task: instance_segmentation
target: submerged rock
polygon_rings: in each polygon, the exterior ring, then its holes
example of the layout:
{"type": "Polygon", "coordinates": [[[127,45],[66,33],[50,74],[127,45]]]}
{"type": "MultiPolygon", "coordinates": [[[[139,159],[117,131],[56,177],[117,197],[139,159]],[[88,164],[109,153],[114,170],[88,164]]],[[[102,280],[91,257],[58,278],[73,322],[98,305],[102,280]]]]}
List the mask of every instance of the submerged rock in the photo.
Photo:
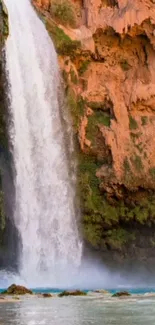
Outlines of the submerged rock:
{"type": "Polygon", "coordinates": [[[25,287],[23,286],[13,284],[9,287],[8,288],[8,289],[2,292],[2,294],[15,295],[22,295],[29,294],[33,294],[33,292],[25,287]]]}
{"type": "Polygon", "coordinates": [[[51,298],[53,296],[49,293],[44,293],[43,292],[42,297],[47,298],[51,298]]]}
{"type": "Polygon", "coordinates": [[[76,291],[65,291],[61,292],[58,296],[60,297],[69,296],[83,296],[87,295],[87,293],[79,290],[74,290],[76,291]]]}
{"type": "Polygon", "coordinates": [[[98,289],[94,291],[95,293],[108,294],[109,294],[109,291],[102,289],[98,289]]]}
{"type": "Polygon", "coordinates": [[[128,292],[126,291],[122,291],[120,292],[116,292],[116,293],[111,296],[113,297],[123,297],[130,296],[132,295],[128,292]]]}
{"type": "Polygon", "coordinates": [[[15,300],[19,300],[21,299],[17,296],[14,296],[13,299],[15,300]]]}

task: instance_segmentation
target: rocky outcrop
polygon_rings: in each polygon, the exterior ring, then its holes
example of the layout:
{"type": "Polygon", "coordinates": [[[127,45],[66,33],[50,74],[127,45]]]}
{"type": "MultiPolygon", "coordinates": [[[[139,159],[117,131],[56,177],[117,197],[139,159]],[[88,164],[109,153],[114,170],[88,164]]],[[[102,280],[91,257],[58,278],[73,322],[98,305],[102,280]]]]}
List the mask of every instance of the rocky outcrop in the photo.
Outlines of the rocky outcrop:
{"type": "MultiPolygon", "coordinates": [[[[155,2],[150,0],[86,0],[77,2],[81,10],[76,13],[81,16],[81,24],[73,29],[51,19],[50,5],[47,10],[39,10],[44,16],[48,30],[52,37],[59,55],[59,60],[66,85],[66,93],[72,116],[75,136],[78,141],[79,151],[78,155],[79,165],[78,177],[81,200],[83,231],[87,245],[102,253],[105,263],[125,266],[132,262],[140,264],[155,265],[154,249],[155,241],[155,136],[155,75],[154,71],[155,53],[155,2]],[[63,41],[63,47],[58,46],[63,41]]],[[[37,1],[33,0],[36,6],[37,1]]]]}
{"type": "Polygon", "coordinates": [[[51,298],[53,296],[49,293],[43,293],[42,296],[44,298],[51,298]]]}
{"type": "Polygon", "coordinates": [[[128,297],[132,295],[128,292],[126,291],[120,291],[122,292],[117,292],[112,295],[112,297],[120,297],[118,298],[123,297],[128,297]]]}
{"type": "Polygon", "coordinates": [[[78,290],[74,290],[76,291],[64,291],[59,294],[59,297],[72,296],[85,296],[88,294],[86,292],[78,290]]]}
{"type": "Polygon", "coordinates": [[[19,295],[32,294],[33,292],[25,287],[23,286],[12,284],[7,290],[2,292],[2,294],[9,295],[19,295]]]}

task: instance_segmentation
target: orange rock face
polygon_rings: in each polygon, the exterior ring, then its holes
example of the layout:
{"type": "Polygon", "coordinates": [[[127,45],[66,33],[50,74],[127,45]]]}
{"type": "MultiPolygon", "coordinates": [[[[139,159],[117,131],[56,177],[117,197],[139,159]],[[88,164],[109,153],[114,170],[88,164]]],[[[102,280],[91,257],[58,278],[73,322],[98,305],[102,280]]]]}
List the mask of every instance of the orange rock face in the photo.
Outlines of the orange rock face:
{"type": "MultiPolygon", "coordinates": [[[[141,258],[145,260],[145,248],[142,244],[147,236],[147,260],[152,257],[155,228],[155,101],[155,0],[85,0],[79,1],[82,15],[81,26],[74,30],[58,25],[71,39],[81,41],[81,49],[73,53],[59,55],[59,62],[66,77],[67,89],[71,88],[77,96],[77,102],[83,103],[83,110],[78,110],[78,106],[74,108],[74,113],[79,114],[78,123],[76,133],[84,159],[80,179],[83,193],[83,205],[82,210],[84,217],[83,222],[85,226],[84,234],[87,242],[96,248],[103,250],[110,249],[116,251],[121,251],[125,259],[126,253],[133,255],[135,260],[141,258]],[[132,247],[136,247],[134,253],[132,247]]],[[[117,257],[120,263],[120,254],[117,257]]]]}
{"type": "Polygon", "coordinates": [[[40,7],[45,9],[49,9],[50,3],[52,1],[48,0],[35,0],[36,4],[40,7]]]}
{"type": "MultiPolygon", "coordinates": [[[[112,173],[114,182],[122,183],[130,189],[138,188],[140,186],[147,188],[155,188],[155,181],[151,174],[155,168],[155,150],[154,152],[155,140],[155,80],[154,66],[155,58],[155,5],[153,0],[117,0],[98,0],[94,1],[90,0],[84,0],[84,6],[86,11],[87,21],[87,26],[93,31],[96,51],[95,56],[95,60],[90,63],[87,70],[83,76],[87,81],[87,88],[82,94],[87,102],[91,102],[105,104],[108,97],[112,104],[109,112],[109,127],[99,124],[99,129],[107,146],[110,150],[113,163],[109,171],[109,175],[106,171],[106,177],[111,182],[111,175],[112,173]],[[125,172],[123,167],[126,164],[135,178],[125,179],[125,172]]],[[[105,176],[104,169],[107,170],[106,164],[98,171],[97,175],[105,180],[105,176]]],[[[98,109],[101,111],[98,104],[98,109]]]]}
{"type": "MultiPolygon", "coordinates": [[[[123,182],[124,172],[123,166],[126,159],[128,159],[131,171],[136,175],[135,184],[132,182],[131,186],[138,187],[141,183],[145,187],[155,187],[154,180],[149,172],[155,165],[155,153],[153,149],[155,145],[155,135],[154,127],[155,117],[154,112],[155,102],[154,65],[155,55],[153,47],[147,38],[142,35],[137,35],[133,37],[129,35],[122,38],[111,30],[108,30],[106,35],[101,32],[95,35],[95,42],[99,58],[104,62],[91,62],[85,75],[88,83],[87,90],[82,94],[88,101],[99,102],[104,102],[108,96],[113,105],[109,111],[109,127],[100,125],[100,130],[104,138],[107,145],[111,151],[113,163],[112,168],[119,183],[123,182]],[[135,159],[139,160],[140,164],[144,168],[138,168],[134,162],[135,159]]],[[[97,175],[102,176],[102,173],[97,175]]]]}

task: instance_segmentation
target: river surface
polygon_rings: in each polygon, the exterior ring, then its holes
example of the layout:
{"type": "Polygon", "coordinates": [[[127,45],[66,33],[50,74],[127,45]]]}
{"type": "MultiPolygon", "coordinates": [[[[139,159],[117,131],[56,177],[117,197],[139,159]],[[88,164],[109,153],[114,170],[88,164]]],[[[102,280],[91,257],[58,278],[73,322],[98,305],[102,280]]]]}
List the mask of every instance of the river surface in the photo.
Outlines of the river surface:
{"type": "Polygon", "coordinates": [[[85,297],[68,297],[60,298],[56,297],[52,298],[38,298],[40,297],[25,298],[21,301],[0,304],[0,325],[14,325],[12,324],[21,325],[92,325],[90,324],[99,325],[155,325],[155,297],[139,297],[120,300],[116,298],[108,298],[92,295],[85,297]]]}

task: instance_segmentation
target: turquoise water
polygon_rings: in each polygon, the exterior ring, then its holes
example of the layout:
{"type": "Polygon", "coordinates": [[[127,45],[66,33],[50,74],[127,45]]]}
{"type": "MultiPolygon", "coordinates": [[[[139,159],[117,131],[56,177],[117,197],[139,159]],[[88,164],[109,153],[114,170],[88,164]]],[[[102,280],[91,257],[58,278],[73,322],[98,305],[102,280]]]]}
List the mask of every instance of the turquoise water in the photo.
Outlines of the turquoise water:
{"type": "Polygon", "coordinates": [[[155,325],[155,297],[139,297],[121,300],[103,296],[93,294],[85,297],[45,298],[34,297],[30,298],[25,298],[21,301],[0,304],[0,324],[3,325],[147,325],[155,325]]]}
{"type": "MultiPolygon", "coordinates": [[[[132,294],[144,294],[150,292],[151,292],[155,293],[155,287],[139,288],[129,288],[123,287],[119,288],[120,287],[111,289],[107,288],[102,288],[106,290],[107,290],[112,294],[119,291],[127,291],[131,293],[132,294]]],[[[31,288],[31,290],[35,293],[59,293],[63,291],[65,289],[57,288],[31,288]]],[[[0,293],[4,291],[7,288],[3,289],[5,288],[1,289],[0,288],[0,293]]],[[[90,291],[90,289],[86,289],[83,291],[88,292],[90,291]]],[[[80,288],[75,288],[78,289],[80,288]]]]}
{"type": "MultiPolygon", "coordinates": [[[[124,288],[118,288],[112,289],[104,288],[104,289],[109,291],[112,295],[113,294],[119,291],[127,291],[131,293],[132,294],[144,294],[150,292],[151,292],[155,293],[155,288],[128,288],[122,287],[124,288]]],[[[32,291],[35,293],[58,293],[63,291],[63,289],[57,289],[45,288],[41,288],[33,289],[32,287],[32,291]]],[[[83,291],[88,292],[91,291],[87,289],[83,291]]]]}

